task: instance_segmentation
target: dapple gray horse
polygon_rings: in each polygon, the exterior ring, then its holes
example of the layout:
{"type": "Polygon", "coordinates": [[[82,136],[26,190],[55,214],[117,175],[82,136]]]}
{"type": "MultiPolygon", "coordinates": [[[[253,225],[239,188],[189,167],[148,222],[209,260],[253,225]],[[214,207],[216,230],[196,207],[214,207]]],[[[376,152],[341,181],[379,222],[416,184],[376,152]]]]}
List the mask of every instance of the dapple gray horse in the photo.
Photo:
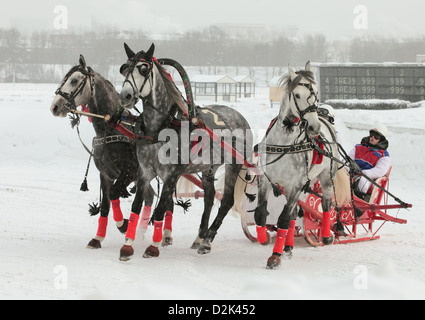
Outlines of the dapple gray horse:
{"type": "MultiPolygon", "coordinates": [[[[212,143],[208,136],[204,136],[195,142],[189,137],[189,133],[202,135],[202,131],[194,128],[191,121],[192,117],[181,94],[168,74],[153,56],[154,50],[153,44],[147,52],[141,51],[136,54],[125,44],[128,60],[121,68],[121,73],[126,77],[120,95],[122,105],[130,109],[141,99],[143,103],[143,128],[144,134],[153,138],[155,142],[151,144],[145,141],[137,142],[137,156],[140,165],[138,183],[138,190],[142,191],[139,196],[143,198],[151,180],[156,177],[160,177],[164,184],[158,205],[152,217],[155,229],[152,243],[145,251],[144,257],[157,257],[159,253],[158,245],[161,241],[163,220],[165,214],[172,214],[174,203],[172,197],[177,181],[183,174],[202,173],[202,185],[205,192],[204,209],[198,235],[192,247],[198,249],[198,253],[203,254],[210,252],[212,242],[224,218],[234,203],[234,186],[242,165],[236,161],[225,162],[225,186],[221,203],[217,216],[208,229],[209,219],[215,196],[214,177],[217,170],[224,162],[225,155],[220,154],[217,158],[217,149],[212,147],[207,149],[212,143]],[[172,135],[176,133],[175,139],[167,142],[161,137],[165,131],[172,135]],[[195,159],[189,157],[189,153],[201,146],[200,150],[196,151],[196,155],[203,155],[195,159]],[[178,151],[174,160],[164,159],[167,153],[171,154],[178,151]]],[[[243,137],[236,137],[234,143],[235,148],[244,155],[251,150],[251,134],[249,125],[242,115],[233,109],[225,106],[214,105],[204,108],[197,108],[196,111],[205,115],[214,115],[218,123],[232,133],[237,130],[243,131],[243,137]]],[[[138,221],[134,218],[130,220],[126,243],[121,250],[121,260],[128,260],[134,253],[132,246],[134,239],[136,227],[132,220],[138,221]]],[[[136,214],[140,213],[140,208],[134,206],[132,212],[136,214]]]]}
{"type": "Polygon", "coordinates": [[[304,70],[295,72],[289,66],[289,74],[281,81],[284,92],[278,116],[265,137],[259,145],[259,166],[263,172],[259,177],[258,203],[254,216],[257,227],[257,240],[263,244],[268,243],[268,236],[266,232],[267,202],[268,193],[272,190],[276,194],[284,193],[287,201],[278,219],[277,226],[277,239],[272,255],[267,262],[267,268],[276,268],[281,264],[280,257],[284,252],[283,247],[285,243],[285,253],[290,255],[293,247],[293,232],[287,232],[295,227],[297,202],[304,187],[309,185],[312,180],[318,178],[320,182],[323,194],[322,205],[323,209],[322,242],[326,245],[333,244],[333,237],[331,233],[329,212],[332,204],[333,183],[337,170],[337,165],[328,157],[321,158],[314,153],[315,143],[314,137],[319,136],[329,142],[325,145],[332,157],[338,157],[335,129],[330,125],[326,125],[319,120],[317,112],[318,100],[318,91],[312,70],[308,61],[304,70]],[[315,164],[313,158],[320,159],[315,164]]]}
{"type": "MultiPolygon", "coordinates": [[[[123,218],[120,206],[120,197],[128,198],[129,194],[126,189],[129,184],[136,181],[137,177],[138,164],[136,156],[135,144],[120,132],[109,125],[101,118],[94,117],[91,119],[96,135],[93,141],[93,158],[96,166],[100,173],[100,179],[102,195],[98,229],[96,235],[89,243],[87,247],[96,249],[101,247],[101,242],[105,239],[109,212],[112,204],[113,217],[119,230],[125,234],[127,230],[128,220],[123,218]]],[[[79,64],[75,66],[68,72],[57,91],[50,110],[55,117],[63,117],[76,110],[77,106],[87,105],[91,113],[105,116],[113,114],[120,102],[118,94],[112,84],[99,74],[86,65],[85,58],[81,54],[79,64]]],[[[151,188],[146,194],[145,214],[149,216],[155,192],[151,188]]],[[[97,210],[91,214],[98,214],[97,210]]]]}

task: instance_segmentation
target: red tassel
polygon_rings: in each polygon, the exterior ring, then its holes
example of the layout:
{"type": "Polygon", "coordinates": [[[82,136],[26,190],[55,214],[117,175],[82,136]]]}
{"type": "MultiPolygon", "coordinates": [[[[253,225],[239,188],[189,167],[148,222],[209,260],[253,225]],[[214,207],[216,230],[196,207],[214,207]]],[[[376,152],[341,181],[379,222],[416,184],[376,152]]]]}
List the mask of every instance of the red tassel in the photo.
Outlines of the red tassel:
{"type": "Polygon", "coordinates": [[[125,237],[130,239],[135,240],[136,232],[139,217],[140,216],[134,213],[131,213],[129,220],[126,236],[125,237]]]}
{"type": "Polygon", "coordinates": [[[106,236],[106,233],[108,221],[108,217],[104,217],[100,216],[98,220],[98,230],[96,236],[103,238],[107,237],[106,236]]]}
{"type": "MultiPolygon", "coordinates": [[[[89,107],[88,105],[82,105],[81,107],[83,112],[90,112],[89,107]]],[[[92,121],[91,117],[88,117],[88,120],[91,124],[92,122],[92,121]]]]}
{"type": "Polygon", "coordinates": [[[120,200],[118,199],[114,200],[111,200],[111,204],[113,212],[113,215],[114,221],[119,222],[123,220],[123,215],[120,206],[120,200]]]}
{"type": "Polygon", "coordinates": [[[321,236],[326,238],[331,237],[330,224],[330,213],[328,210],[327,212],[323,212],[322,219],[322,225],[321,232],[321,236]]]}
{"type": "Polygon", "coordinates": [[[295,224],[295,220],[291,220],[290,223],[287,235],[285,241],[285,246],[289,246],[294,247],[294,238],[295,224]]]}
{"type": "Polygon", "coordinates": [[[172,223],[173,215],[171,211],[167,211],[165,215],[164,222],[164,229],[172,231],[172,223]]]}
{"type": "Polygon", "coordinates": [[[288,230],[284,229],[278,229],[277,232],[277,236],[275,245],[273,249],[273,253],[283,254],[283,246],[285,241],[286,235],[287,237],[288,230]]]}
{"type": "Polygon", "coordinates": [[[163,225],[163,221],[154,221],[154,227],[153,242],[161,242],[162,240],[163,235],[162,232],[163,225]]]}

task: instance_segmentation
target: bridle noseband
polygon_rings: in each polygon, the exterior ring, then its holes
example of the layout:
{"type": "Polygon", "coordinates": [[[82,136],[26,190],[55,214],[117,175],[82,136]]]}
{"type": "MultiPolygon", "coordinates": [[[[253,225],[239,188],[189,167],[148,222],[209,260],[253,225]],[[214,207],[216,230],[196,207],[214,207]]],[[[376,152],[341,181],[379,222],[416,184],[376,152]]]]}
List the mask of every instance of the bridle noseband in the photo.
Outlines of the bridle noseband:
{"type": "MultiPolygon", "coordinates": [[[[147,97],[140,96],[148,80],[150,81],[151,89],[152,92],[153,82],[152,74],[153,70],[153,61],[148,61],[141,56],[145,54],[143,51],[139,53],[135,57],[128,59],[132,62],[121,65],[120,70],[121,75],[125,70],[128,70],[124,81],[123,86],[128,82],[133,91],[134,101],[135,105],[139,99],[143,99],[147,97]],[[145,79],[140,88],[138,90],[136,83],[133,73],[136,67],[138,68],[140,75],[144,77],[145,79]],[[141,68],[143,65],[137,67],[138,62],[143,62],[148,66],[147,69],[143,70],[141,68]],[[131,74],[131,82],[129,78],[131,74]]],[[[147,96],[151,95],[149,93],[147,96]]]]}
{"type": "Polygon", "coordinates": [[[293,96],[294,102],[298,112],[301,120],[305,120],[304,117],[307,113],[317,112],[318,108],[318,104],[317,103],[319,100],[316,93],[314,92],[313,87],[311,83],[305,84],[307,83],[299,83],[298,86],[303,86],[309,89],[310,93],[309,97],[306,100],[308,101],[312,97],[316,98],[315,99],[313,103],[309,105],[306,109],[302,110],[300,109],[294,92],[291,92],[290,97],[289,95],[289,100],[291,100],[291,96],[293,96]]]}

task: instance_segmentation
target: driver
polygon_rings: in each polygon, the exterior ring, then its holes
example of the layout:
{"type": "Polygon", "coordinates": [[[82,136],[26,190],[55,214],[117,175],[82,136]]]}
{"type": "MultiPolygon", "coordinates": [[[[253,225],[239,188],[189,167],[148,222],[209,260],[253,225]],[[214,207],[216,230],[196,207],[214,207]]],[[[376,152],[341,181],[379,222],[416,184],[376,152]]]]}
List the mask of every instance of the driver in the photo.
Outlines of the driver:
{"type": "MultiPolygon", "coordinates": [[[[378,124],[370,129],[369,136],[363,138],[360,144],[357,144],[348,154],[359,166],[363,174],[372,179],[376,179],[385,175],[390,170],[391,163],[389,154],[387,150],[389,143],[386,137],[388,134],[388,130],[386,126],[382,124],[378,124]]],[[[357,196],[364,199],[372,183],[362,176],[355,183],[356,186],[354,191],[357,196]]]]}

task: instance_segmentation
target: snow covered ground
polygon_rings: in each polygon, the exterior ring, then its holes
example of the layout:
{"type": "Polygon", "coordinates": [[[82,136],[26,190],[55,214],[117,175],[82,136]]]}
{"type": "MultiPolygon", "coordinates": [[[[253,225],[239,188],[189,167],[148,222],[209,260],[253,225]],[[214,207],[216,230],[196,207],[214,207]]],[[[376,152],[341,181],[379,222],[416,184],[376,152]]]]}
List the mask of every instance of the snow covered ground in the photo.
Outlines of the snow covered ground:
{"type": "MultiPolygon", "coordinates": [[[[265,263],[272,251],[272,247],[263,247],[248,240],[243,234],[238,216],[228,215],[215,240],[211,254],[201,256],[189,248],[196,235],[202,210],[202,199],[192,201],[192,207],[187,215],[178,207],[174,215],[174,245],[162,249],[158,259],[145,259],[141,256],[152,238],[149,230],[145,239],[138,237],[134,243],[135,253],[133,259],[125,263],[118,260],[119,250],[124,240],[111,219],[106,239],[101,250],[87,250],[86,245],[95,234],[97,227],[97,217],[89,217],[87,203],[98,202],[99,182],[97,170],[93,164],[88,179],[90,191],[85,193],[78,191],[87,165],[88,155],[79,142],[76,131],[71,129],[68,120],[52,117],[49,108],[57,85],[45,84],[0,84],[0,142],[1,147],[0,170],[0,299],[268,299],[425,299],[425,202],[423,182],[425,177],[425,150],[421,130],[409,132],[409,128],[423,129],[425,116],[425,105],[416,109],[383,111],[353,110],[336,110],[337,124],[344,146],[348,150],[366,134],[367,130],[348,129],[345,123],[371,124],[381,121],[391,127],[404,128],[391,133],[389,138],[393,169],[390,181],[390,190],[403,200],[414,205],[410,210],[394,210],[389,213],[409,221],[406,225],[387,223],[380,232],[381,239],[375,241],[318,248],[311,247],[301,238],[296,238],[293,259],[284,262],[279,270],[266,270],[265,263]]],[[[278,111],[278,107],[270,108],[266,88],[257,88],[257,97],[230,104],[244,114],[255,131],[261,135],[278,111]]],[[[84,142],[90,145],[94,130],[84,118],[80,128],[84,142]]],[[[126,217],[130,213],[131,199],[121,200],[126,217]]]]}

